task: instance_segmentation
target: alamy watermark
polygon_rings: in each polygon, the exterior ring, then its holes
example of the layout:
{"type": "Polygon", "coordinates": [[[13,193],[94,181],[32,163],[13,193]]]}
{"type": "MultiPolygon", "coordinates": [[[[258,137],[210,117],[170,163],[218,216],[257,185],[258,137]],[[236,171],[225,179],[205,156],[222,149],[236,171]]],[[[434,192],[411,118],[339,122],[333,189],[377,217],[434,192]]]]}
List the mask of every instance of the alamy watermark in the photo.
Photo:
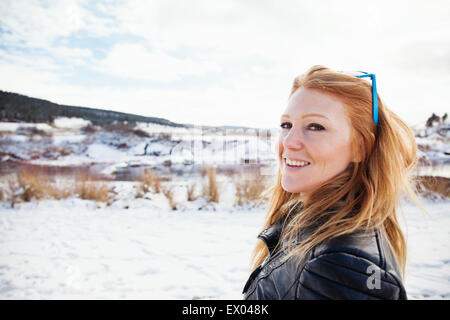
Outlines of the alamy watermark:
{"type": "Polygon", "coordinates": [[[367,268],[366,273],[369,274],[370,274],[366,282],[367,288],[371,290],[377,289],[381,289],[381,285],[380,270],[377,266],[373,265],[371,265],[367,268]]]}

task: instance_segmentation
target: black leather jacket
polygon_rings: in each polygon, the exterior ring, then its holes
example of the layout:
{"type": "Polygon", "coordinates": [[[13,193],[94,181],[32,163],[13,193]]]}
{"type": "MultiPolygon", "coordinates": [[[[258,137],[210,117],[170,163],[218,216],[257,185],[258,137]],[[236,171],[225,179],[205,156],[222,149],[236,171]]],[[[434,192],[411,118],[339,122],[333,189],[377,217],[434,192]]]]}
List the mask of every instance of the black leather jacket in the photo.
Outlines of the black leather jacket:
{"type": "Polygon", "coordinates": [[[381,299],[406,300],[407,296],[400,275],[399,269],[385,237],[381,231],[376,229],[369,233],[355,233],[338,237],[315,247],[309,254],[303,263],[298,266],[296,259],[291,258],[283,262],[281,258],[286,254],[283,250],[274,251],[281,233],[282,223],[278,221],[261,232],[257,237],[265,242],[269,250],[269,255],[263,263],[253,271],[244,287],[243,293],[246,300],[261,300],[268,299],[273,300],[314,299],[381,299]]]}

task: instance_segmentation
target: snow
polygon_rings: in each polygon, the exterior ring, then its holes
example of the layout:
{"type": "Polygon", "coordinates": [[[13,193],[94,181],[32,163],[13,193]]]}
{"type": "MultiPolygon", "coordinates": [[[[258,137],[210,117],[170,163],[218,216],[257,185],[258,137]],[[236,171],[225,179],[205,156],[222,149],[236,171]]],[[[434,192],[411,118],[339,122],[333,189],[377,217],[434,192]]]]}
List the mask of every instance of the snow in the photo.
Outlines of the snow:
{"type": "Polygon", "coordinates": [[[29,138],[25,136],[17,135],[13,135],[9,138],[14,142],[25,142],[29,140],[29,138]]]}
{"type": "Polygon", "coordinates": [[[88,148],[87,152],[87,156],[92,160],[90,161],[103,162],[111,162],[122,161],[126,160],[126,155],[122,152],[114,148],[107,146],[103,144],[95,143],[96,144],[91,144],[88,148]]]}
{"type": "Polygon", "coordinates": [[[45,131],[51,131],[53,128],[49,125],[45,123],[20,123],[0,122],[0,131],[4,131],[9,132],[7,131],[13,132],[22,127],[23,128],[34,128],[45,131]]]}
{"type": "Polygon", "coordinates": [[[182,163],[189,162],[211,164],[223,162],[228,163],[240,163],[245,159],[249,159],[255,163],[258,158],[261,162],[276,161],[276,153],[274,149],[276,136],[269,139],[262,137],[258,139],[254,136],[240,136],[229,130],[214,135],[196,128],[174,128],[153,124],[138,123],[133,130],[143,130],[153,136],[147,137],[137,136],[132,129],[128,132],[108,131],[101,128],[89,134],[79,130],[91,122],[78,118],[56,118],[52,127],[45,123],[14,123],[0,122],[0,152],[7,153],[34,164],[59,166],[88,164],[94,162],[111,163],[122,161],[146,164],[155,164],[170,159],[172,163],[182,163]],[[71,151],[57,157],[46,158],[45,151],[56,147],[66,148],[71,151]],[[20,128],[34,128],[47,132],[47,137],[36,134],[32,135],[26,130],[16,130],[20,128]]]}
{"type": "Polygon", "coordinates": [[[78,129],[86,126],[91,124],[91,121],[86,120],[81,118],[77,118],[73,117],[74,118],[61,117],[57,117],[53,122],[56,127],[61,128],[65,128],[78,129]]]}
{"type": "MultiPolygon", "coordinates": [[[[142,199],[125,200],[126,196],[109,207],[75,198],[60,201],[52,200],[23,203],[13,210],[3,202],[0,211],[0,299],[242,299],[241,291],[248,277],[248,266],[250,255],[263,222],[264,208],[254,209],[233,209],[197,210],[198,203],[180,211],[171,211],[161,199],[148,200],[142,199]]],[[[448,214],[449,201],[434,202],[423,200],[427,210],[432,214],[432,219],[426,216],[412,204],[403,201],[402,207],[407,223],[403,228],[408,231],[409,257],[405,285],[410,299],[450,299],[450,293],[450,218],[448,214]]]]}
{"type": "Polygon", "coordinates": [[[67,143],[80,143],[86,139],[86,136],[83,134],[60,134],[56,136],[53,136],[53,144],[58,145],[64,144],[67,143]]]}
{"type": "Polygon", "coordinates": [[[92,163],[92,159],[86,155],[79,155],[71,154],[71,155],[63,157],[61,157],[57,160],[47,159],[39,159],[31,161],[28,162],[37,165],[60,166],[75,166],[92,163]]]}
{"type": "MultiPolygon", "coordinates": [[[[133,182],[115,182],[116,194],[111,206],[75,198],[19,203],[13,210],[6,201],[0,201],[0,299],[242,299],[241,292],[247,279],[250,255],[263,222],[264,208],[233,207],[235,185],[220,183],[220,204],[208,204],[203,197],[189,203],[184,199],[189,179],[173,177],[172,181],[176,186],[174,196],[180,204],[177,211],[172,211],[166,197],[161,194],[146,194],[137,200],[133,182]]],[[[29,163],[53,166],[79,166],[85,164],[103,164],[102,173],[111,176],[132,166],[151,166],[170,159],[173,167],[189,169],[181,164],[190,161],[196,164],[242,164],[243,159],[268,164],[276,162],[276,133],[267,139],[241,135],[236,131],[219,132],[215,135],[197,128],[171,128],[166,126],[138,123],[134,129],[144,130],[153,136],[144,137],[131,133],[110,132],[102,129],[88,133],[78,130],[90,122],[75,118],[58,118],[53,125],[0,122],[0,162],[21,159],[29,163]],[[44,130],[46,134],[33,133],[33,128],[44,130]]],[[[412,204],[405,201],[401,205],[406,218],[402,225],[408,236],[408,261],[405,285],[410,299],[450,299],[450,233],[449,199],[436,202],[424,199],[423,203],[433,218],[426,217],[412,204]]],[[[449,126],[430,128],[425,136],[415,138],[423,150],[418,155],[434,166],[420,168],[420,173],[450,177],[450,168],[448,142],[449,126]]],[[[260,174],[273,176],[276,172],[276,166],[260,167],[260,174]]]]}
{"type": "Polygon", "coordinates": [[[215,211],[192,211],[172,212],[166,209],[156,209],[144,204],[129,210],[117,207],[96,209],[92,202],[72,199],[63,201],[42,201],[38,203],[28,203],[15,210],[2,208],[0,212],[0,231],[1,237],[0,258],[0,299],[145,299],[240,298],[240,291],[247,275],[249,254],[261,221],[261,212],[215,211]]]}
{"type": "MultiPolygon", "coordinates": [[[[420,158],[425,162],[434,165],[445,165],[450,163],[450,123],[441,123],[441,124],[431,127],[426,128],[417,126],[415,129],[416,137],[416,142],[419,148],[422,148],[426,150],[426,153],[420,153],[420,158]]],[[[450,175],[447,173],[447,178],[450,175]]]]}
{"type": "Polygon", "coordinates": [[[430,299],[450,299],[450,223],[449,210],[450,200],[439,202],[433,202],[429,200],[422,200],[426,210],[430,213],[430,217],[411,204],[409,204],[403,208],[405,216],[402,227],[407,237],[408,247],[408,257],[406,281],[406,287],[409,298],[430,299]]]}

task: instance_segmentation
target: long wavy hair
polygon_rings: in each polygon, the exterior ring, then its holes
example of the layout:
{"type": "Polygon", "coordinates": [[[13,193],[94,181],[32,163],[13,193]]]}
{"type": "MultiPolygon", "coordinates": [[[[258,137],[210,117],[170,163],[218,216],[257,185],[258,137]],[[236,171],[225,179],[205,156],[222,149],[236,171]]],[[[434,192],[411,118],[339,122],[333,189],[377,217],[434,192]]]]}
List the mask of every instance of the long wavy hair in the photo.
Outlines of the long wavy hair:
{"type": "MultiPolygon", "coordinates": [[[[275,183],[262,194],[269,195],[269,205],[264,226],[266,228],[280,219],[287,218],[283,227],[280,242],[286,244],[287,258],[294,256],[305,256],[313,247],[326,240],[346,234],[362,230],[366,232],[372,228],[379,228],[386,236],[404,278],[407,252],[406,241],[397,217],[397,208],[402,196],[406,195],[425,212],[416,195],[415,180],[412,170],[417,163],[416,144],[413,132],[398,116],[386,107],[378,95],[378,126],[374,122],[372,116],[372,90],[370,82],[356,77],[337,72],[323,66],[317,65],[310,68],[306,73],[295,78],[289,97],[300,87],[316,89],[339,98],[344,105],[352,128],[351,139],[352,151],[359,161],[350,163],[346,170],[320,185],[306,196],[299,193],[291,193],[284,190],[281,184],[281,172],[279,166],[275,183]],[[312,227],[312,232],[301,241],[294,241],[301,230],[312,227]]],[[[263,241],[259,240],[252,254],[251,269],[255,269],[268,256],[268,251],[263,241]]],[[[281,164],[281,148],[278,146],[278,159],[281,164]]]]}

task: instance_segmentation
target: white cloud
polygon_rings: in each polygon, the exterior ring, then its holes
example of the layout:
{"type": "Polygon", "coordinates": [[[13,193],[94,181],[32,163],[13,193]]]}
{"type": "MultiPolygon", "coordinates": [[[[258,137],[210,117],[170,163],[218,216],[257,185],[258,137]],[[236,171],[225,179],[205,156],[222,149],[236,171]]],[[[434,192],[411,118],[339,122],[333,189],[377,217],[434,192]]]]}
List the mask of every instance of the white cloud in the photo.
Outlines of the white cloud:
{"type": "Polygon", "coordinates": [[[220,72],[220,68],[216,63],[195,61],[189,58],[185,59],[179,59],[168,55],[158,50],[156,52],[147,50],[143,45],[137,44],[119,44],[112,48],[108,53],[107,57],[94,66],[98,71],[108,74],[127,78],[165,82],[180,80],[182,76],[188,75],[195,76],[203,76],[212,72],[220,72]]]}
{"type": "Polygon", "coordinates": [[[57,47],[52,47],[51,49],[52,55],[53,53],[56,57],[63,58],[76,58],[74,57],[83,58],[88,58],[92,56],[92,51],[88,49],[84,48],[83,49],[79,48],[71,48],[59,46],[57,47]]]}
{"type": "Polygon", "coordinates": [[[16,62],[12,63],[0,61],[0,68],[2,76],[0,78],[0,88],[1,90],[27,94],[39,98],[49,99],[45,96],[53,91],[52,85],[59,82],[59,77],[52,70],[48,71],[44,71],[41,69],[36,69],[30,65],[20,64],[16,62]]]}
{"type": "MultiPolygon", "coordinates": [[[[56,79],[58,67],[51,58],[43,56],[36,56],[31,59],[30,60],[30,56],[19,51],[6,52],[0,49],[0,62],[11,71],[15,68],[22,71],[17,73],[16,77],[25,77],[27,73],[23,73],[24,70],[30,70],[41,71],[45,73],[52,73],[56,79]]],[[[2,68],[2,76],[6,77],[7,73],[2,68]]]]}
{"type": "Polygon", "coordinates": [[[37,0],[16,0],[14,1],[2,1],[0,5],[0,10],[2,13],[0,20],[2,28],[7,32],[3,34],[3,39],[5,44],[19,46],[44,48],[50,46],[54,40],[59,37],[68,36],[83,27],[83,18],[87,13],[80,4],[84,1],[52,1],[44,2],[37,0]]]}
{"type": "Polygon", "coordinates": [[[433,2],[432,6],[426,1],[389,1],[365,2],[354,0],[330,1],[199,1],[126,1],[88,2],[83,0],[59,1],[0,1],[0,23],[2,44],[8,49],[0,50],[0,89],[20,92],[66,104],[111,108],[117,110],[167,118],[177,122],[255,125],[273,125],[284,107],[293,78],[316,63],[342,70],[362,69],[376,73],[381,96],[389,106],[411,123],[416,123],[432,112],[443,113],[450,95],[447,89],[450,79],[449,59],[450,19],[450,6],[447,0],[433,2]],[[93,87],[83,86],[61,80],[69,67],[76,68],[79,64],[105,75],[142,81],[137,88],[98,85],[93,87]],[[118,33],[128,39],[117,42],[100,61],[93,48],[72,48],[70,37],[82,30],[91,37],[107,37],[118,33]],[[179,80],[201,83],[188,90],[172,88],[161,90],[147,84],[158,82],[166,85],[179,80]],[[105,14],[100,17],[90,10],[92,5],[105,14]],[[33,48],[43,49],[41,55],[34,54],[33,48]],[[27,49],[20,51],[16,46],[27,49]]]}
{"type": "Polygon", "coordinates": [[[62,38],[70,36],[79,31],[85,30],[90,36],[97,37],[106,36],[118,31],[115,27],[113,18],[103,17],[99,17],[87,8],[89,3],[87,0],[66,0],[62,1],[56,0],[45,1],[41,0],[16,0],[12,1],[0,1],[0,26],[3,31],[1,38],[4,45],[28,48],[37,48],[48,49],[53,47],[55,41],[62,38]]]}

